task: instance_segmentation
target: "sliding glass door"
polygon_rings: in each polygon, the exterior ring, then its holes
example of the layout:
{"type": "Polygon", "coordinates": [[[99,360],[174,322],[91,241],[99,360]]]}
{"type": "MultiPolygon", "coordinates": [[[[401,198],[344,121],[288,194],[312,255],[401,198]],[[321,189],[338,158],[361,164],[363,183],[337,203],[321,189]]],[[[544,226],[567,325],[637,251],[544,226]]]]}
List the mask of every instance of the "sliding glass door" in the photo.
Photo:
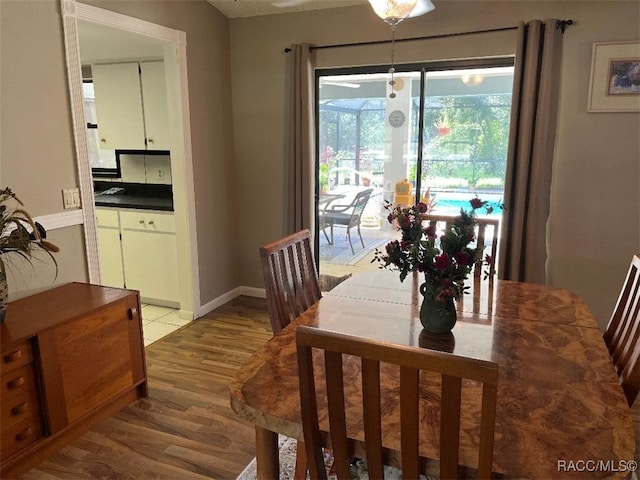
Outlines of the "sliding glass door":
{"type": "Polygon", "coordinates": [[[392,85],[390,74],[372,69],[325,71],[317,74],[317,142],[318,148],[317,179],[318,253],[321,273],[338,276],[378,266],[370,263],[375,249],[398,235],[386,219],[385,203],[411,205],[419,201],[430,201],[437,213],[455,214],[475,195],[498,202],[503,195],[513,76],[512,59],[501,59],[489,64],[446,64],[423,66],[399,66],[392,85]]]}

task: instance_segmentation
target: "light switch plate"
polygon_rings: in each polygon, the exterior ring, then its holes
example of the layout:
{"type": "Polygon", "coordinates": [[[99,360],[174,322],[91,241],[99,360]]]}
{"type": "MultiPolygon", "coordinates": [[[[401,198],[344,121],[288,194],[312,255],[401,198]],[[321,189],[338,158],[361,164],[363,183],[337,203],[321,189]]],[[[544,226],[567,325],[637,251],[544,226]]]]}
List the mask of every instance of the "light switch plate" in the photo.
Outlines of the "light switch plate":
{"type": "Polygon", "coordinates": [[[81,205],[80,202],[79,188],[72,188],[70,189],[62,189],[63,199],[63,203],[64,209],[80,208],[81,205]]]}

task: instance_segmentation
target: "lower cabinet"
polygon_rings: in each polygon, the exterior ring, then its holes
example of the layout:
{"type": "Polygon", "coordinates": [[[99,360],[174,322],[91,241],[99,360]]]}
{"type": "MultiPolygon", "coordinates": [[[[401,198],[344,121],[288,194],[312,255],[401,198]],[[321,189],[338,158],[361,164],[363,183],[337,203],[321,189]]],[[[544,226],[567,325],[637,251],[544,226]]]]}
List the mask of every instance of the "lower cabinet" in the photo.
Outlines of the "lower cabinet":
{"type": "Polygon", "coordinates": [[[144,302],[179,307],[177,248],[175,237],[175,222],[173,213],[147,210],[134,210],[106,208],[96,208],[101,275],[103,285],[122,286],[140,291],[144,302]]]}
{"type": "Polygon", "coordinates": [[[125,288],[124,267],[122,257],[120,234],[119,214],[117,209],[101,208],[96,208],[98,244],[101,279],[103,285],[107,286],[125,288]]]}
{"type": "Polygon", "coordinates": [[[177,250],[174,217],[171,213],[141,211],[120,211],[123,259],[125,267],[125,280],[127,288],[139,289],[145,302],[174,304],[178,307],[179,300],[177,250]]]}
{"type": "Polygon", "coordinates": [[[30,468],[84,432],[93,424],[147,394],[147,388],[139,295],[134,291],[77,283],[73,283],[9,303],[2,331],[1,396],[2,426],[0,477],[8,478],[30,468]]]}

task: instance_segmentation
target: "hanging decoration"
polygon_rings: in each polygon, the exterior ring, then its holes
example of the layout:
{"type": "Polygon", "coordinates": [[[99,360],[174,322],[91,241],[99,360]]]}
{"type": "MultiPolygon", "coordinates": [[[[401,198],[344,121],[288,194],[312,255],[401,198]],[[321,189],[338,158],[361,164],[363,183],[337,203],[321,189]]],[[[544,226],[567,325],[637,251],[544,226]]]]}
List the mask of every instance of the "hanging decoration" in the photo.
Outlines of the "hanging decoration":
{"type": "Polygon", "coordinates": [[[391,66],[389,70],[391,77],[389,84],[392,88],[389,97],[394,99],[397,95],[394,91],[395,82],[394,78],[395,70],[394,49],[395,51],[395,32],[396,26],[406,18],[418,16],[425,14],[435,9],[435,7],[430,0],[368,0],[376,14],[391,26],[392,33],[391,52],[391,66]]]}

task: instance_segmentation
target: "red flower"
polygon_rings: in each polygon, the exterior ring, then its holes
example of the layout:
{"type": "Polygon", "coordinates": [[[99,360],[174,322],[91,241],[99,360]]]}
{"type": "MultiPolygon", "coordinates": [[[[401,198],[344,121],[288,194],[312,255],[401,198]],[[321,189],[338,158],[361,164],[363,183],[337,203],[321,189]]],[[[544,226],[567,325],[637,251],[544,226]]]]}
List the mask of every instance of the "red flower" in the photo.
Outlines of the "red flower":
{"type": "Polygon", "coordinates": [[[423,202],[419,202],[416,206],[417,211],[420,213],[426,213],[428,209],[428,208],[427,204],[423,202]]]}
{"type": "Polygon", "coordinates": [[[435,225],[429,225],[425,230],[424,228],[424,233],[429,239],[435,238],[436,234],[436,229],[435,225]]]}
{"type": "Polygon", "coordinates": [[[388,214],[387,219],[389,223],[393,223],[394,217],[393,213],[389,213],[389,216],[388,214]]]}
{"type": "Polygon", "coordinates": [[[487,203],[486,201],[482,201],[480,198],[476,197],[470,200],[470,202],[471,206],[474,210],[480,208],[486,204],[487,203]]]}
{"type": "Polygon", "coordinates": [[[451,262],[450,261],[449,256],[445,253],[443,253],[443,254],[435,256],[434,259],[434,264],[435,268],[439,270],[444,271],[448,268],[451,262]]]}
{"type": "Polygon", "coordinates": [[[467,266],[472,264],[473,260],[472,256],[465,250],[463,250],[458,252],[453,256],[458,264],[463,265],[467,265],[467,266]]]}
{"type": "Polygon", "coordinates": [[[493,265],[494,260],[492,256],[488,254],[486,254],[485,257],[485,261],[487,265],[493,265]]]}

